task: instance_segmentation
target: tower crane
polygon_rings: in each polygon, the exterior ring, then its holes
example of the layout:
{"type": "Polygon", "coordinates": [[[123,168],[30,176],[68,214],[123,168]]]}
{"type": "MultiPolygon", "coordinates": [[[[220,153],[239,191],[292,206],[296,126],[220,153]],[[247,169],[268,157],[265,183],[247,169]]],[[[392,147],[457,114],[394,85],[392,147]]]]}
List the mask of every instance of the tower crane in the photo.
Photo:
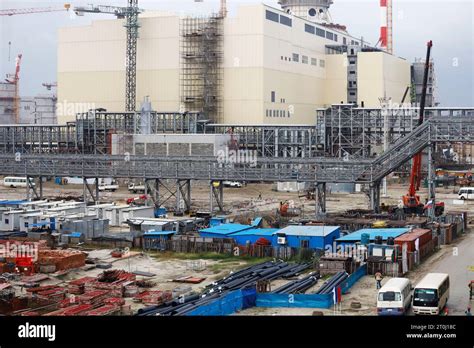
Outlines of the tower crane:
{"type": "Polygon", "coordinates": [[[138,14],[144,11],[138,8],[138,0],[128,0],[128,6],[126,7],[95,5],[90,5],[83,7],[74,7],[73,10],[78,15],[84,15],[84,13],[107,14],[115,15],[118,19],[126,19],[125,25],[127,38],[126,45],[126,78],[125,101],[126,111],[135,112],[136,110],[136,71],[137,51],[138,29],[139,31],[138,14]]]}
{"type": "Polygon", "coordinates": [[[19,122],[20,106],[19,85],[19,78],[21,62],[22,58],[22,54],[18,54],[16,61],[15,74],[11,75],[7,75],[6,82],[7,82],[14,85],[15,87],[14,108],[15,119],[15,123],[18,124],[19,122]]]}

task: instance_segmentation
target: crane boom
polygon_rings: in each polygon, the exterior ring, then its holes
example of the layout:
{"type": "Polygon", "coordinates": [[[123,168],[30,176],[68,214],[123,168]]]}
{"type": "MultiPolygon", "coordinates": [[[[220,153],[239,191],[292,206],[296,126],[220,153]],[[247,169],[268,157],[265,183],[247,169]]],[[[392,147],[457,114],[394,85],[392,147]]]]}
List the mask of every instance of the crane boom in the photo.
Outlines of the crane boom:
{"type": "Polygon", "coordinates": [[[33,8],[11,9],[0,10],[0,16],[9,16],[18,15],[31,14],[38,13],[53,12],[57,12],[68,11],[70,8],[70,4],[64,4],[64,6],[62,7],[53,7],[33,8]]]}
{"type": "MultiPolygon", "coordinates": [[[[421,181],[422,153],[423,152],[418,152],[413,158],[411,171],[410,176],[410,183],[407,195],[403,197],[404,205],[406,208],[415,209],[423,205],[420,201],[419,197],[416,194],[420,187],[421,181]]],[[[427,45],[427,52],[425,66],[421,101],[420,102],[420,112],[418,122],[419,127],[424,121],[424,117],[426,101],[427,87],[428,78],[430,63],[430,59],[431,49],[433,45],[432,41],[429,41],[427,45]]]]}

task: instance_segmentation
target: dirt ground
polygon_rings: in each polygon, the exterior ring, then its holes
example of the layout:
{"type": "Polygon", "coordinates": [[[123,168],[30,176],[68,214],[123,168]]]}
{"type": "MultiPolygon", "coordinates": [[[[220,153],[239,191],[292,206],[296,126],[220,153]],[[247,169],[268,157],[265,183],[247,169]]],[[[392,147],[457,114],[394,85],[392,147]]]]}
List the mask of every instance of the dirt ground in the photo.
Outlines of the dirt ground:
{"type": "MultiPolygon", "coordinates": [[[[90,250],[89,256],[105,262],[113,262],[113,269],[122,269],[132,272],[138,270],[156,274],[152,278],[138,277],[156,282],[155,290],[174,290],[179,287],[194,291],[200,291],[209,283],[226,275],[231,271],[243,266],[245,262],[234,261],[196,260],[165,258],[157,258],[151,254],[140,254],[128,259],[113,259],[110,255],[111,250],[90,250]],[[190,285],[171,282],[172,279],[184,276],[191,276],[207,278],[202,284],[190,285]]],[[[255,216],[276,211],[281,201],[292,200],[295,206],[303,210],[303,217],[314,216],[315,202],[303,197],[303,193],[275,192],[271,184],[249,184],[241,188],[225,188],[224,195],[226,208],[233,216],[246,215],[255,216]]],[[[365,276],[343,298],[342,306],[339,311],[314,309],[254,308],[245,311],[237,315],[310,315],[315,311],[321,311],[326,315],[375,315],[376,294],[375,283],[373,277],[365,276]],[[352,309],[350,303],[354,301],[361,302],[361,309],[352,309]]],[[[327,195],[327,209],[329,213],[341,212],[350,209],[367,209],[369,200],[365,193],[327,195]]],[[[445,202],[447,211],[468,211],[468,215],[474,211],[474,201],[466,202],[462,206],[452,203],[457,197],[458,188],[449,188],[437,188],[437,199],[445,202]]],[[[82,185],[74,185],[60,186],[50,182],[44,184],[45,198],[70,197],[80,197],[82,193],[82,185]]],[[[415,283],[451,250],[453,246],[443,248],[407,276],[415,283]]],[[[209,189],[205,184],[193,183],[192,202],[194,209],[208,209],[209,189]]],[[[86,276],[95,276],[103,271],[99,269],[75,270],[60,278],[53,278],[43,285],[60,284],[66,281],[86,276]]],[[[387,196],[381,197],[384,204],[397,204],[402,195],[406,193],[406,185],[392,182],[388,188],[387,196]]],[[[138,195],[127,192],[125,184],[121,189],[114,193],[109,192],[101,193],[101,200],[106,201],[122,201],[138,195]]],[[[0,185],[0,199],[25,199],[26,189],[12,189],[0,185]]],[[[321,279],[316,286],[307,292],[312,294],[324,283],[321,279]]],[[[287,281],[279,280],[272,283],[273,290],[287,281]]],[[[135,311],[143,305],[133,303],[128,299],[135,311]]],[[[423,201],[426,196],[426,189],[419,191],[423,201]]]]}
{"type": "MultiPolygon", "coordinates": [[[[235,215],[245,214],[256,215],[263,213],[275,212],[279,207],[280,202],[288,200],[293,201],[295,206],[303,210],[303,217],[309,217],[314,215],[315,205],[313,200],[309,200],[304,196],[304,192],[277,192],[273,190],[274,184],[249,184],[241,188],[224,188],[225,210],[235,215]]],[[[367,194],[361,192],[352,194],[327,194],[327,212],[340,212],[350,209],[368,209],[369,199],[367,194]]],[[[82,185],[67,185],[63,186],[57,185],[52,182],[45,182],[43,190],[45,199],[70,198],[74,197],[81,199],[83,192],[82,185]]],[[[192,203],[193,209],[202,210],[209,210],[209,186],[201,182],[192,182],[192,203]]],[[[453,210],[459,211],[473,209],[474,201],[467,203],[463,206],[455,205],[451,202],[457,198],[458,186],[448,188],[437,188],[437,199],[445,202],[448,211],[453,210]]],[[[389,205],[397,204],[403,195],[406,194],[407,184],[401,184],[393,179],[388,187],[387,196],[381,196],[382,203],[389,205]]],[[[140,195],[128,192],[126,185],[122,183],[119,190],[115,192],[101,192],[100,200],[106,202],[125,202],[128,198],[135,197],[140,195]]],[[[24,199],[26,195],[26,188],[11,188],[0,185],[0,199],[24,199]]],[[[427,188],[421,188],[420,193],[423,202],[427,195],[427,188]]],[[[174,207],[175,201],[171,198],[167,204],[174,207]]]]}

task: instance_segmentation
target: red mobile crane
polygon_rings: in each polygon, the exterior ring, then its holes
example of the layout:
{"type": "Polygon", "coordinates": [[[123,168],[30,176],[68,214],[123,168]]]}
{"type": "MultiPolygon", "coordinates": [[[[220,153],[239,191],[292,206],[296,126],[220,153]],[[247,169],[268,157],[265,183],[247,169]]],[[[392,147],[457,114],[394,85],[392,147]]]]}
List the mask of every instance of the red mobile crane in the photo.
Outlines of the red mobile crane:
{"type": "MultiPolygon", "coordinates": [[[[404,209],[406,213],[412,213],[421,214],[428,208],[429,203],[425,206],[420,200],[420,196],[416,194],[420,187],[421,181],[422,153],[421,151],[413,157],[410,179],[410,183],[408,193],[403,198],[404,209]]],[[[427,86],[430,64],[431,49],[433,45],[431,40],[427,45],[427,53],[426,58],[422,94],[420,105],[420,113],[418,123],[419,127],[424,121],[425,106],[426,102],[427,86]]],[[[436,215],[441,215],[444,211],[444,202],[436,203],[435,212],[436,215]]]]}

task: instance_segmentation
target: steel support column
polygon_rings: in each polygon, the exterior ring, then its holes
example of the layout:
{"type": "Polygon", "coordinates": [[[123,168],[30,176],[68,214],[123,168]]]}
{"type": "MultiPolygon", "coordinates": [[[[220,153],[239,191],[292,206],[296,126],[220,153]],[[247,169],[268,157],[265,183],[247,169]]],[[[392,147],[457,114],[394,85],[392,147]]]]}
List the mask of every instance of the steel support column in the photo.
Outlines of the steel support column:
{"type": "Polygon", "coordinates": [[[316,183],[315,186],[315,209],[316,217],[317,219],[324,218],[326,215],[326,183],[316,183]]]}
{"type": "Polygon", "coordinates": [[[370,209],[374,211],[375,213],[379,213],[380,211],[380,186],[381,182],[379,181],[373,182],[375,183],[370,184],[370,209]]]}
{"type": "Polygon", "coordinates": [[[177,180],[177,198],[176,196],[177,204],[177,211],[181,211],[184,210],[185,214],[191,210],[191,180],[177,180]],[[180,204],[182,200],[183,204],[180,204]]]}
{"type": "Polygon", "coordinates": [[[39,177],[38,184],[36,184],[36,179],[37,178],[27,176],[26,179],[26,199],[29,200],[40,200],[44,197],[43,196],[42,177],[39,177]],[[36,185],[38,185],[39,189],[39,192],[37,189],[36,185]]]}
{"type": "Polygon", "coordinates": [[[99,180],[100,179],[95,177],[93,185],[92,183],[93,188],[88,182],[88,178],[84,177],[83,180],[83,201],[87,204],[89,200],[88,199],[89,195],[90,196],[95,204],[98,204],[100,199],[99,180]]]}
{"type": "Polygon", "coordinates": [[[210,184],[210,212],[213,213],[215,205],[214,204],[215,202],[217,209],[218,207],[218,212],[224,212],[223,188],[224,187],[223,182],[224,181],[211,181],[210,184]]]}

